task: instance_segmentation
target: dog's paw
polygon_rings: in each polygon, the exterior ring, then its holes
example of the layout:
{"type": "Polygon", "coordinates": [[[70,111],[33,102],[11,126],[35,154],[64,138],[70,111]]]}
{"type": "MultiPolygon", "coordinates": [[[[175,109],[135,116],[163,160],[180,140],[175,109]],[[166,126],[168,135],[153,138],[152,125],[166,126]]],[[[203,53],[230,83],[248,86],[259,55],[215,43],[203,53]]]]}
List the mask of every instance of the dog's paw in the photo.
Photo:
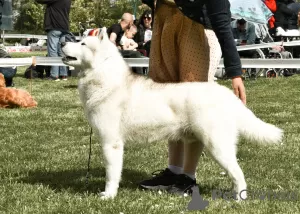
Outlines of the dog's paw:
{"type": "Polygon", "coordinates": [[[116,193],[102,192],[100,194],[100,198],[104,200],[111,199],[113,199],[116,195],[116,193]]]}

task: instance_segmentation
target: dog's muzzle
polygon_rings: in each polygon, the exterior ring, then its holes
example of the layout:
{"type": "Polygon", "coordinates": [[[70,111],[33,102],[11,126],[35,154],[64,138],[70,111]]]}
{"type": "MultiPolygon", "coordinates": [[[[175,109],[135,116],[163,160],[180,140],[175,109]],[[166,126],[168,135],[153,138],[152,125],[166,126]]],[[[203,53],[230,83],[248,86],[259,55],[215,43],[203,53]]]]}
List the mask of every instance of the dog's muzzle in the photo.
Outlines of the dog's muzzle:
{"type": "Polygon", "coordinates": [[[66,56],[61,59],[66,62],[71,61],[77,60],[77,58],[76,57],[66,56]]]}

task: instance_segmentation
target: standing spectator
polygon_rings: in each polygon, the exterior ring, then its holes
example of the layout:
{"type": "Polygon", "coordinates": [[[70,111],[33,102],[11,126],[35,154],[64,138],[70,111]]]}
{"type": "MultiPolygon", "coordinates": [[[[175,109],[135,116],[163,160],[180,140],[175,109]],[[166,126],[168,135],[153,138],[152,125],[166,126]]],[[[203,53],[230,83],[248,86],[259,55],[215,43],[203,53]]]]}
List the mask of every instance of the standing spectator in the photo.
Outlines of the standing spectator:
{"type": "MultiPolygon", "coordinates": [[[[65,36],[69,31],[69,16],[71,5],[71,0],[35,0],[37,3],[46,5],[46,10],[44,18],[44,27],[47,34],[47,49],[49,57],[55,57],[62,56],[62,52],[61,50],[60,43],[65,41],[65,36]]],[[[55,81],[59,81],[60,76],[63,80],[67,80],[67,75],[68,75],[66,66],[52,66],[50,73],[50,79],[55,81]]]]}
{"type": "MultiPolygon", "coordinates": [[[[225,70],[227,74],[232,80],[232,84],[235,94],[246,104],[246,98],[245,89],[241,77],[242,72],[240,58],[236,49],[230,25],[230,3],[226,0],[200,0],[194,1],[174,0],[158,0],[155,8],[155,1],[151,0],[142,0],[155,11],[149,66],[149,75],[154,81],[163,83],[174,82],[192,82],[201,81],[203,82],[212,81],[221,57],[221,49],[223,54],[225,70]]],[[[192,187],[196,185],[195,172],[198,164],[198,160],[203,149],[203,143],[193,141],[185,144],[181,141],[175,141],[169,140],[169,163],[167,168],[156,174],[152,178],[145,180],[140,183],[140,187],[155,190],[163,189],[171,193],[183,195],[192,191],[192,187]]],[[[223,165],[224,169],[229,166],[223,165]]]]}
{"type": "Polygon", "coordinates": [[[118,23],[113,25],[107,29],[107,33],[111,41],[120,49],[122,48],[120,44],[121,39],[125,31],[125,30],[130,29],[130,28],[133,24],[133,15],[129,13],[124,13],[122,16],[121,21],[118,23]]]}
{"type": "Polygon", "coordinates": [[[135,35],[134,39],[138,44],[138,49],[150,49],[148,48],[147,47],[147,42],[151,41],[152,35],[152,30],[151,26],[152,20],[152,15],[151,10],[147,10],[145,11],[144,11],[140,18],[137,26],[138,28],[137,34],[135,35]]]}

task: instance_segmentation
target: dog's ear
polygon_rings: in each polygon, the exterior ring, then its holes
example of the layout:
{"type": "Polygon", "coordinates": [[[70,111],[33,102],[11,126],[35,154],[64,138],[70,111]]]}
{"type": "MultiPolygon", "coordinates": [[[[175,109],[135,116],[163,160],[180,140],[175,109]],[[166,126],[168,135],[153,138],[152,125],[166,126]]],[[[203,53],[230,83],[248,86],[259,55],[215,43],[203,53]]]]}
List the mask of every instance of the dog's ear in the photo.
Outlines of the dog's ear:
{"type": "Polygon", "coordinates": [[[104,27],[100,30],[102,31],[100,32],[98,37],[100,41],[108,39],[107,31],[106,27],[104,27]]]}

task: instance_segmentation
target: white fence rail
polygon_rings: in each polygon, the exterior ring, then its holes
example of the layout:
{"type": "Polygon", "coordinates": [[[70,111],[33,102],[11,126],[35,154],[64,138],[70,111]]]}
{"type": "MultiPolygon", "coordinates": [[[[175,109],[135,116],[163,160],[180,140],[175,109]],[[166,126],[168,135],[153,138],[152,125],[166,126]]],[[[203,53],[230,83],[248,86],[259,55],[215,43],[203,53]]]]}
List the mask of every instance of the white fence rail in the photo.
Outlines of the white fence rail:
{"type": "MultiPolygon", "coordinates": [[[[296,58],[292,59],[241,59],[242,67],[245,68],[300,68],[300,58],[296,58]]],[[[35,63],[37,65],[47,65],[51,66],[53,65],[62,66],[66,65],[62,62],[62,58],[58,57],[34,57],[32,58],[0,58],[0,67],[23,66],[28,66],[35,63]]],[[[149,63],[149,58],[125,58],[125,62],[126,61],[130,67],[148,67],[149,63]]],[[[223,60],[221,60],[219,65],[220,69],[224,67],[223,60]]]]}
{"type": "MultiPolygon", "coordinates": [[[[237,46],[237,51],[252,50],[256,50],[261,54],[261,59],[246,59],[242,58],[241,60],[243,68],[300,68],[300,58],[288,59],[265,59],[261,50],[261,49],[266,48],[270,48],[276,46],[286,46],[291,47],[296,46],[300,46],[300,39],[295,41],[285,42],[278,42],[259,44],[241,46],[237,46]]],[[[33,64],[32,58],[0,58],[0,67],[20,66],[24,66],[33,64]]],[[[37,65],[64,65],[60,57],[35,57],[37,65]]],[[[125,58],[130,67],[148,67],[149,63],[149,58],[125,58]]],[[[28,38],[47,39],[46,35],[21,34],[5,34],[3,38],[28,38]]],[[[224,68],[222,59],[218,68],[224,68]]],[[[80,36],[76,38],[80,41],[80,36]]]]}
{"type": "MultiPolygon", "coordinates": [[[[45,39],[43,40],[47,39],[47,36],[46,35],[42,35],[26,34],[4,34],[3,33],[2,38],[6,39],[9,38],[13,38],[15,39],[20,38],[20,39],[24,38],[28,39],[26,38],[33,39],[45,39]]],[[[81,37],[77,36],[76,37],[77,40],[81,40],[81,37]]]]}

